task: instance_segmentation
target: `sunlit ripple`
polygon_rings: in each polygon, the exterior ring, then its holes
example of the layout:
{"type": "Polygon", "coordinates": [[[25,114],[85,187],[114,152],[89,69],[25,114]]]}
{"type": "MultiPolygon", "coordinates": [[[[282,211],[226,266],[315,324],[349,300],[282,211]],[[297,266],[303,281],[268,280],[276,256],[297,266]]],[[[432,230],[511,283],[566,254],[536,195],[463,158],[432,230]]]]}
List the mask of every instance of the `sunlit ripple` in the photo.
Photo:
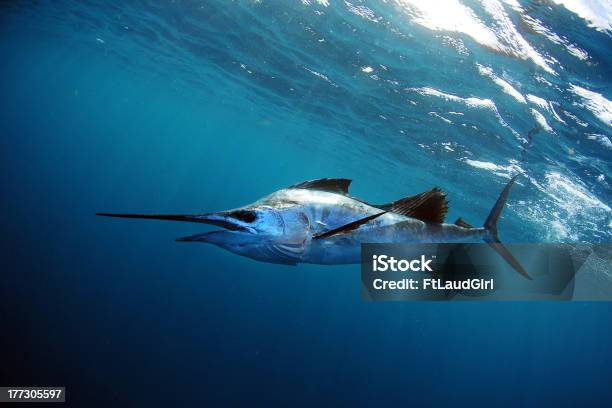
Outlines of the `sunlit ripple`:
{"type": "Polygon", "coordinates": [[[519,33],[500,2],[496,0],[481,0],[482,9],[493,22],[490,26],[486,25],[473,9],[463,4],[458,0],[443,0],[439,1],[417,0],[396,0],[397,5],[406,11],[413,22],[432,30],[456,32],[465,34],[482,45],[501,53],[507,54],[522,59],[529,59],[549,73],[554,74],[555,72],[550,65],[519,33]]]}
{"type": "Polygon", "coordinates": [[[588,21],[590,26],[602,31],[608,30],[612,30],[612,2],[605,0],[601,1],[593,0],[551,0],[554,2],[563,6],[580,17],[588,21]]]}
{"type": "Polygon", "coordinates": [[[582,98],[582,105],[594,114],[600,121],[608,126],[612,126],[612,102],[599,93],[592,91],[570,83],[570,90],[576,95],[582,98]]]}

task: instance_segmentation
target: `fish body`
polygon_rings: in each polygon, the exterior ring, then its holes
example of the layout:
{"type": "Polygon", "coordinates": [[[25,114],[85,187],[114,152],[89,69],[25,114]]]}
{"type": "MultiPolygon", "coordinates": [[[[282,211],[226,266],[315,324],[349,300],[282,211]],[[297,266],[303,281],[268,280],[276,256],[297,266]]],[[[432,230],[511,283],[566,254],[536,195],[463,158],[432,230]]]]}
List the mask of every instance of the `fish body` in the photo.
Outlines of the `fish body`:
{"type": "Polygon", "coordinates": [[[242,256],[263,262],[287,264],[308,263],[329,265],[359,263],[361,243],[465,243],[485,241],[520,273],[528,277],[523,268],[502,245],[497,236],[497,222],[513,182],[514,177],[502,192],[483,227],[474,227],[459,219],[453,224],[443,223],[448,208],[445,194],[437,188],[382,205],[374,205],[349,195],[348,188],[351,181],[347,179],[321,179],[304,182],[276,191],[246,206],[221,212],[186,215],[159,215],[98,213],[104,216],[185,221],[223,226],[224,230],[203,233],[177,239],[181,242],[201,242],[215,245],[242,256]]]}

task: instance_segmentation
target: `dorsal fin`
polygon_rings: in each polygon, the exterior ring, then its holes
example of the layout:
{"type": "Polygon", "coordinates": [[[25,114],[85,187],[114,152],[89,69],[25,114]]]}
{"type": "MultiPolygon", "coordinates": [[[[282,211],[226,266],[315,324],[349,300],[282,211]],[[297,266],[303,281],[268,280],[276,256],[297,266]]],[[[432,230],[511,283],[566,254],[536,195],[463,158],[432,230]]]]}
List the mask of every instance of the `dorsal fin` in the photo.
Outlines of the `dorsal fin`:
{"type": "Polygon", "coordinates": [[[425,222],[436,223],[443,223],[446,214],[448,210],[448,205],[445,194],[437,187],[417,195],[408,197],[386,204],[374,206],[380,209],[409,217],[418,219],[425,222]]]}
{"type": "Polygon", "coordinates": [[[454,224],[461,227],[466,228],[474,228],[473,226],[469,224],[462,220],[462,218],[458,218],[455,222],[454,224]]]}
{"type": "Polygon", "coordinates": [[[306,189],[330,192],[339,194],[348,195],[349,186],[352,180],[348,179],[340,178],[322,178],[303,182],[287,187],[287,189],[306,189]]]}

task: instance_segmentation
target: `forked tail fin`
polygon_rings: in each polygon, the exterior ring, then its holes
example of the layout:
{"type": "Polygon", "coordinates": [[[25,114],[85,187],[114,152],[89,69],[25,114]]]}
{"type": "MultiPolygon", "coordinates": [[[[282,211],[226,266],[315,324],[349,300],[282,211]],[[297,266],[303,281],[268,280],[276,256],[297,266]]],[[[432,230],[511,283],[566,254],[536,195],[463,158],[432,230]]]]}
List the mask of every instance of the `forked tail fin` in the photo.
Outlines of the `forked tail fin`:
{"type": "Polygon", "coordinates": [[[511,188],[517,176],[514,176],[508,183],[502,191],[498,199],[492,209],[484,224],[484,228],[490,233],[489,237],[484,238],[484,241],[504,259],[514,269],[521,275],[530,280],[532,279],[518,261],[502,243],[498,236],[497,223],[504,207],[511,188]]]}

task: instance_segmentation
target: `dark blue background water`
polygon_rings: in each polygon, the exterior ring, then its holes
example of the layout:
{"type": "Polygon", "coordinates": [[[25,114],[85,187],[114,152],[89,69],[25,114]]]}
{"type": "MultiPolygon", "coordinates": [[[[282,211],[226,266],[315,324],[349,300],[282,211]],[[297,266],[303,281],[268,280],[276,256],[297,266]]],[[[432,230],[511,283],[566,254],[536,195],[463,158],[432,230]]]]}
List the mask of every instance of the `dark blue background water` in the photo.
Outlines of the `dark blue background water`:
{"type": "Polygon", "coordinates": [[[2,257],[0,263],[0,385],[67,385],[69,401],[85,407],[93,397],[105,405],[201,405],[205,403],[360,403],[524,405],[610,404],[612,308],[608,303],[361,303],[358,266],[283,266],[258,263],[206,245],[174,243],[173,238],[203,231],[198,225],[99,219],[95,211],[197,212],[239,207],[283,186],[318,177],[354,178],[352,193],[378,203],[440,185],[452,201],[449,218],[481,223],[510,174],[522,173],[499,228],[504,240],[522,242],[557,241],[609,242],[610,238],[610,60],[610,34],[562,7],[530,2],[519,10],[507,4],[468,2],[475,15],[448,28],[447,5],[433,11],[411,3],[241,2],[67,2],[7,2],[0,7],[0,161],[2,257]]]}

